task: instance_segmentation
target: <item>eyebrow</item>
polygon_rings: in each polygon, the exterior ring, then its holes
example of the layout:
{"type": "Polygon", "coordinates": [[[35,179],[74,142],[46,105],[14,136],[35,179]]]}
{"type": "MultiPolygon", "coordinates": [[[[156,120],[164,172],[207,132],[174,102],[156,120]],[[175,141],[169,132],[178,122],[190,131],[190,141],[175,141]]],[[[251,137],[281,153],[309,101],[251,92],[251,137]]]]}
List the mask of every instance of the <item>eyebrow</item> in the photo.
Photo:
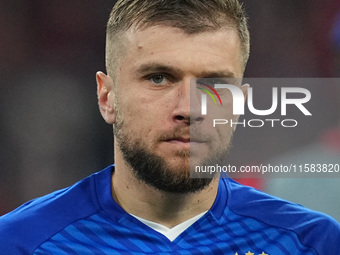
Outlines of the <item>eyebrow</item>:
{"type": "Polygon", "coordinates": [[[167,66],[162,64],[154,63],[147,63],[149,64],[144,64],[139,67],[136,71],[136,72],[141,74],[150,73],[162,72],[167,73],[172,73],[183,74],[183,72],[179,69],[171,66],[167,66]]]}
{"type": "MultiPolygon", "coordinates": [[[[146,63],[148,64],[143,64],[135,71],[140,74],[151,73],[158,73],[156,72],[163,73],[167,73],[176,74],[182,76],[184,74],[182,70],[178,68],[172,66],[168,66],[163,64],[155,63],[146,63]]],[[[205,71],[198,74],[196,78],[235,78],[235,74],[233,72],[221,70],[222,71],[205,71]]]]}
{"type": "Polygon", "coordinates": [[[227,71],[214,71],[210,72],[203,72],[200,74],[200,78],[235,78],[235,74],[233,72],[227,71]]]}

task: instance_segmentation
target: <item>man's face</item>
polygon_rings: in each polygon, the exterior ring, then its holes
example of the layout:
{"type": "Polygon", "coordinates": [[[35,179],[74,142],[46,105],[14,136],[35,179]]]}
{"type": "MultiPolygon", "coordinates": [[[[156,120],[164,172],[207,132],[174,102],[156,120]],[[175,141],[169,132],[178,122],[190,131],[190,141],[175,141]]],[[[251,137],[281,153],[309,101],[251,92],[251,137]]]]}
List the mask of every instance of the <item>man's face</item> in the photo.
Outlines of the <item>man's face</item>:
{"type": "MultiPolygon", "coordinates": [[[[115,107],[115,136],[116,162],[119,155],[132,168],[137,178],[158,189],[173,192],[192,192],[200,190],[210,183],[211,179],[199,180],[190,178],[190,164],[203,165],[212,159],[218,159],[225,155],[232,135],[232,130],[225,125],[218,128],[212,128],[213,114],[201,116],[200,99],[201,92],[191,82],[191,78],[242,77],[242,70],[240,44],[236,31],[229,29],[192,35],[188,35],[178,29],[166,26],[153,26],[140,30],[132,29],[126,32],[126,48],[120,62],[116,80],[114,97],[115,107]]],[[[220,115],[232,118],[232,106],[228,103],[218,109],[220,115]]]]}

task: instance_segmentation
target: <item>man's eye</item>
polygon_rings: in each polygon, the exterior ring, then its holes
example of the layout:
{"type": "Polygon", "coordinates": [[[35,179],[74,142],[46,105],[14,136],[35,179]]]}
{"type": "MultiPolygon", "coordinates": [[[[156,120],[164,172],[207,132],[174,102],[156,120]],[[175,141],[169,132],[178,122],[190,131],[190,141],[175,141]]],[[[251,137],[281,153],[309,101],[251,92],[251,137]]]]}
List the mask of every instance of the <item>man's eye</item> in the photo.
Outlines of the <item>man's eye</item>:
{"type": "Polygon", "coordinates": [[[155,75],[149,78],[151,82],[155,84],[156,85],[165,85],[167,81],[166,77],[163,75],[155,75]]]}

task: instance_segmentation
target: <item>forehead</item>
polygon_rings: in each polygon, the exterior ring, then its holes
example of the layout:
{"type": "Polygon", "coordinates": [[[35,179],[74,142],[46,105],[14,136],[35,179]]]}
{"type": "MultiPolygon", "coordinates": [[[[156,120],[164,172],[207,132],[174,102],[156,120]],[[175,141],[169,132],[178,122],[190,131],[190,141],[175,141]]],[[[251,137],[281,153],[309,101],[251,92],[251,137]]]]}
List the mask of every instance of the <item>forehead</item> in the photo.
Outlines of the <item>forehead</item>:
{"type": "Polygon", "coordinates": [[[142,29],[132,28],[125,33],[125,53],[122,57],[121,67],[128,65],[131,67],[137,67],[151,63],[159,63],[166,66],[170,65],[184,72],[190,73],[194,76],[199,76],[198,73],[204,73],[217,71],[215,70],[233,72],[235,76],[242,77],[241,47],[239,38],[236,30],[232,28],[224,28],[220,30],[205,32],[194,34],[187,34],[180,29],[167,26],[152,26],[142,29]]]}

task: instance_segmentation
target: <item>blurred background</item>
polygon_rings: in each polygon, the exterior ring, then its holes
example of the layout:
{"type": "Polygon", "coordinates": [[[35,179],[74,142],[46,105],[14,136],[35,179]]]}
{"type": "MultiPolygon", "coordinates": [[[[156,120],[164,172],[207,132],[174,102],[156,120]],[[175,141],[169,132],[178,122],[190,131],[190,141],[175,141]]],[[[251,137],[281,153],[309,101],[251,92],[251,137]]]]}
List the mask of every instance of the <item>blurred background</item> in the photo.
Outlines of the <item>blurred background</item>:
{"type": "MultiPolygon", "coordinates": [[[[0,0],[0,7],[0,216],[31,199],[68,186],[92,173],[100,170],[113,162],[112,137],[112,128],[101,119],[97,104],[95,74],[98,70],[105,71],[105,27],[110,11],[116,1],[100,0],[65,0],[31,1],[18,0],[8,1],[0,0]]],[[[251,36],[251,55],[245,77],[313,78],[331,78],[340,76],[340,0],[286,0],[243,0],[248,14],[251,36]]],[[[295,163],[293,156],[308,161],[319,157],[320,161],[340,163],[340,90],[337,85],[320,87],[321,100],[313,102],[312,108],[324,110],[318,125],[293,133],[280,131],[280,135],[271,130],[239,130],[235,136],[233,149],[229,156],[231,164],[255,164],[259,162],[277,162],[283,160],[295,163]]],[[[273,194],[330,214],[340,221],[340,181],[330,179],[300,179],[256,179],[240,181],[273,194]]]]}

